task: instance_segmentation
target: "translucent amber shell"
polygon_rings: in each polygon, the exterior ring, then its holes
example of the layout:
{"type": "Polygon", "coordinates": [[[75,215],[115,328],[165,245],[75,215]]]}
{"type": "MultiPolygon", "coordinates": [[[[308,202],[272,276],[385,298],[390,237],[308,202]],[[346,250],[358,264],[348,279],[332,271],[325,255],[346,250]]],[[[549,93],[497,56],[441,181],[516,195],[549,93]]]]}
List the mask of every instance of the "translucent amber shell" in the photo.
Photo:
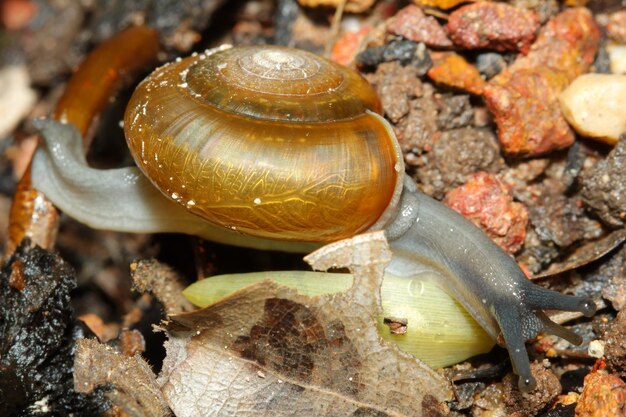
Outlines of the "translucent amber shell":
{"type": "Polygon", "coordinates": [[[138,87],[132,97],[125,114],[125,133],[132,153],[139,167],[165,195],[213,223],[259,237],[304,241],[333,241],[364,231],[374,225],[388,207],[401,180],[402,160],[397,143],[388,125],[371,111],[380,111],[379,101],[371,86],[358,74],[307,52],[279,47],[238,47],[206,55],[198,55],[159,68],[138,87]]]}

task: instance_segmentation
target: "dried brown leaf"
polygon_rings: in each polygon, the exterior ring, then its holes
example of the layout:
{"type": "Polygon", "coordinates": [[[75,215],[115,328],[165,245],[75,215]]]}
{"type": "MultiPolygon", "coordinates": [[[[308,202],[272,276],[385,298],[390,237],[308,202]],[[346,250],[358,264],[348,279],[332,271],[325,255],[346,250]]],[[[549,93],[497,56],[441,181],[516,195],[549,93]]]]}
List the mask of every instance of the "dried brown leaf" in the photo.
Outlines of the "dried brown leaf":
{"type": "Polygon", "coordinates": [[[77,342],[74,369],[74,383],[76,392],[89,393],[99,386],[109,385],[113,387],[106,394],[110,401],[133,417],[163,417],[171,415],[170,411],[163,399],[155,380],[155,376],[148,364],[138,355],[132,357],[126,356],[108,346],[91,339],[82,339],[77,342]]]}
{"type": "Polygon", "coordinates": [[[533,279],[538,279],[560,274],[567,271],[579,268],[592,262],[606,255],[620,245],[626,240],[626,229],[619,229],[612,232],[602,239],[588,243],[578,248],[567,256],[567,258],[561,262],[551,264],[549,268],[544,272],[533,277],[533,279]]]}
{"type": "Polygon", "coordinates": [[[377,233],[358,237],[330,245],[309,256],[308,260],[317,268],[349,266],[355,277],[355,283],[349,291],[314,297],[302,296],[292,289],[267,281],[250,286],[208,307],[196,312],[173,316],[167,331],[170,339],[166,344],[167,356],[158,380],[169,405],[177,415],[193,416],[216,415],[287,415],[310,416],[341,415],[445,415],[447,410],[443,402],[452,398],[449,383],[440,375],[420,362],[381,340],[373,320],[378,310],[379,291],[383,271],[390,257],[383,234],[377,233]]]}
{"type": "Polygon", "coordinates": [[[155,296],[164,306],[168,315],[193,310],[191,303],[182,296],[182,291],[184,287],[182,283],[182,279],[172,268],[153,259],[141,260],[131,265],[132,278],[135,290],[142,293],[149,292],[155,296]]]}

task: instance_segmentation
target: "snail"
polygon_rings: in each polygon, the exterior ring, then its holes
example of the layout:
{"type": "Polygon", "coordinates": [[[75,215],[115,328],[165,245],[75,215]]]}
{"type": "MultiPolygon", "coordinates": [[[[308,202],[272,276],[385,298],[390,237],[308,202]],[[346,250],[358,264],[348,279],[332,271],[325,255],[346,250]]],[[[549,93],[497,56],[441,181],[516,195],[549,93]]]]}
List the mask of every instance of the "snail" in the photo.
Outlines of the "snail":
{"type": "Polygon", "coordinates": [[[33,184],[64,212],[95,228],[141,232],[180,232],[194,234],[217,242],[266,249],[307,251],[326,243],[367,231],[384,230],[394,256],[385,273],[407,278],[426,276],[459,302],[494,341],[501,335],[519,379],[519,390],[528,391],[535,387],[524,342],[544,330],[578,344],[582,338],[551,321],[542,309],[576,311],[590,317],[596,310],[591,299],[560,294],[531,283],[512,258],[466,218],[418,191],[413,181],[405,175],[402,155],[392,129],[381,115],[381,105],[372,87],[356,72],[304,51],[272,46],[219,48],[162,66],[143,81],[134,92],[124,115],[124,131],[137,167],[103,171],[89,168],[82,154],[80,136],[72,126],[44,120],[38,123],[45,142],[35,154],[32,169],[33,184]]]}

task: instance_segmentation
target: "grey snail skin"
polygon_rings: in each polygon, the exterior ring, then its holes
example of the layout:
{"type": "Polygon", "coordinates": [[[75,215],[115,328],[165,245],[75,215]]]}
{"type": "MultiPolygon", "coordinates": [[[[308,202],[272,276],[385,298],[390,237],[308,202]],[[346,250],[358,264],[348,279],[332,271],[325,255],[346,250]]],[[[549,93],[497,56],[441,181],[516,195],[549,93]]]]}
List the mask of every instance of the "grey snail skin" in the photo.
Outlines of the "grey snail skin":
{"type": "Polygon", "coordinates": [[[47,120],[37,121],[44,140],[32,163],[33,184],[65,213],[95,228],[135,232],[183,232],[222,243],[256,248],[306,252],[322,244],[369,231],[385,230],[394,257],[385,272],[408,279],[424,275],[460,303],[493,340],[501,336],[519,380],[519,390],[527,392],[535,387],[524,342],[543,331],[579,344],[582,338],[549,320],[543,309],[576,311],[591,317],[597,308],[591,299],[560,294],[531,283],[512,259],[468,219],[418,191],[404,171],[402,155],[390,125],[380,115],[381,105],[372,87],[356,72],[304,51],[272,46],[220,48],[159,67],[137,87],[128,105],[124,120],[125,136],[138,167],[101,171],[86,166],[79,134],[74,127],[47,120]]]}

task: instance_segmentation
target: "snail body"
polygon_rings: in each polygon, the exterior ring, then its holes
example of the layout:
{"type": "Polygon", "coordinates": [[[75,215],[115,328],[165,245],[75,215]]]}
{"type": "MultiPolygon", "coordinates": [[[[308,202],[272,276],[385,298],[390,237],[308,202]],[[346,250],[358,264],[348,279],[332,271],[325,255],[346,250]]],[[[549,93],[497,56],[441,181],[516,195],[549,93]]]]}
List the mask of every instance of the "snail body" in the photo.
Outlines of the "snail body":
{"type": "Polygon", "coordinates": [[[158,69],[137,88],[126,111],[124,126],[129,146],[139,168],[126,168],[104,172],[87,167],[80,150],[80,135],[70,127],[51,122],[39,122],[46,142],[37,153],[33,163],[33,183],[66,213],[94,227],[139,232],[174,231],[194,234],[219,242],[266,249],[306,251],[315,246],[368,231],[385,230],[394,256],[386,272],[407,279],[426,276],[460,303],[493,340],[502,335],[523,391],[535,387],[524,342],[543,330],[579,343],[580,338],[549,320],[541,309],[558,309],[593,314],[596,306],[589,299],[563,295],[532,284],[513,260],[470,221],[417,190],[412,180],[403,173],[403,160],[390,125],[379,115],[380,104],[373,90],[357,73],[303,51],[277,47],[239,47],[191,57],[158,69]]]}

